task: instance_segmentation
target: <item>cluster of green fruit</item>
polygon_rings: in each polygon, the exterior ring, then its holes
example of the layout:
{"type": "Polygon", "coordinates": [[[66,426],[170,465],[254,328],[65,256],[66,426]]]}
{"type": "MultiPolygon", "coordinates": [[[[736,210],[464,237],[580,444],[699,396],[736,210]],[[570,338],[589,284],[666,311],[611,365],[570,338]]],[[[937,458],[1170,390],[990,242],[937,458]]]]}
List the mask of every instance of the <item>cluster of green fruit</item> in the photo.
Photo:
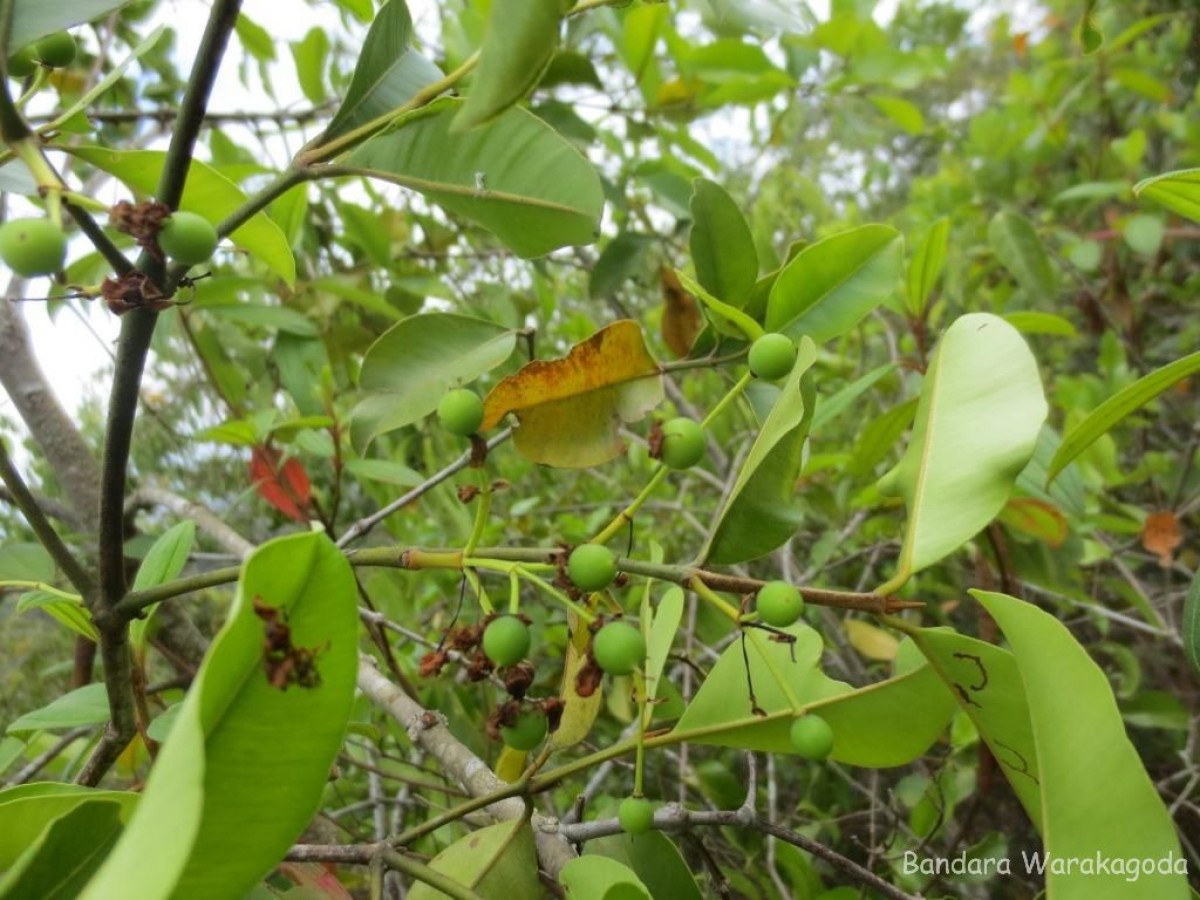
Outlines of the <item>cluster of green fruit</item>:
{"type": "Polygon", "coordinates": [[[34,74],[39,65],[49,68],[63,68],[70,65],[75,59],[77,49],[75,40],[69,32],[63,31],[49,35],[34,43],[25,47],[10,55],[7,60],[7,71],[9,76],[22,79],[34,74]]]}
{"type": "MultiPolygon", "coordinates": [[[[54,274],[62,269],[66,251],[66,238],[62,230],[53,222],[44,218],[22,218],[9,221],[0,226],[0,258],[14,273],[26,277],[54,274]]],[[[172,259],[189,266],[200,264],[210,259],[219,241],[216,229],[207,219],[194,213],[177,211],[165,220],[158,235],[159,246],[172,259]]]]}

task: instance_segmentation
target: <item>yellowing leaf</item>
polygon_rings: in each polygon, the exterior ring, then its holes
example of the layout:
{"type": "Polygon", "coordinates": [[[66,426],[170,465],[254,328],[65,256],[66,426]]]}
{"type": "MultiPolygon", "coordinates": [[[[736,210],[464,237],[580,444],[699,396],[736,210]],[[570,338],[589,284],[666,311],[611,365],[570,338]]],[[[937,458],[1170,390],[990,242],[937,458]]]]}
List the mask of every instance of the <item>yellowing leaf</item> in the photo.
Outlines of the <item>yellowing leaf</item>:
{"type": "Polygon", "coordinates": [[[551,747],[557,751],[577,744],[586,738],[599,713],[603,699],[603,695],[598,677],[590,681],[591,692],[585,697],[578,692],[578,674],[588,661],[587,650],[590,639],[590,634],[587,624],[582,622],[572,612],[571,617],[571,637],[567,649],[560,695],[565,704],[558,729],[551,736],[551,747]]]}
{"type": "Polygon", "coordinates": [[[844,620],[844,627],[849,643],[859,654],[868,659],[882,661],[890,661],[895,658],[899,642],[894,636],[876,626],[862,620],[844,620]]]}
{"type": "Polygon", "coordinates": [[[536,463],[565,468],[583,468],[609,461],[623,452],[624,445],[619,435],[620,424],[636,421],[661,402],[664,391],[659,367],[648,351],[640,326],[632,320],[619,320],[574,346],[566,358],[548,361],[536,360],[497,384],[487,396],[482,431],[495,427],[506,414],[514,412],[520,423],[513,440],[518,451],[536,463]]]}
{"type": "Polygon", "coordinates": [[[1069,526],[1064,515],[1053,503],[1033,497],[1014,497],[1008,501],[998,517],[1006,525],[1041,540],[1052,548],[1058,548],[1064,543],[1069,535],[1069,526]]]}

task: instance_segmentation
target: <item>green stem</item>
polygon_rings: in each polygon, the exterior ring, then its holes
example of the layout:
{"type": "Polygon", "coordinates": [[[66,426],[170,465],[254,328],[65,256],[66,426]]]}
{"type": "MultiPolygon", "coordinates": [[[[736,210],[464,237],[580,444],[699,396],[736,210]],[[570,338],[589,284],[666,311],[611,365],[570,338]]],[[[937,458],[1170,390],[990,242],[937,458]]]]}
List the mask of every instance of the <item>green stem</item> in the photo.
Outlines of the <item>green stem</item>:
{"type": "Polygon", "coordinates": [[[414,859],[394,850],[385,849],[380,851],[380,856],[388,867],[404,873],[417,880],[429,885],[444,894],[456,900],[482,900],[481,895],[448,876],[414,859]]]}
{"type": "Polygon", "coordinates": [[[753,375],[747,370],[742,376],[716,405],[710,411],[701,423],[702,427],[707,428],[741,395],[747,386],[753,380],[753,375]]]}
{"type": "Polygon", "coordinates": [[[636,738],[635,773],[634,796],[639,797],[643,796],[644,780],[645,745],[645,734],[647,722],[647,703],[646,682],[643,669],[639,668],[633,674],[633,680],[634,688],[637,692],[638,714],[638,726],[636,738]]]}
{"type": "Polygon", "coordinates": [[[664,465],[660,464],[658,468],[640,492],[629,505],[618,514],[613,520],[591,539],[590,543],[605,544],[621,531],[650,497],[658,486],[668,475],[670,470],[664,465]]]}
{"type": "Polygon", "coordinates": [[[479,503],[471,532],[463,552],[464,559],[473,556],[474,550],[478,543],[486,526],[490,510],[492,495],[491,489],[486,483],[486,477],[481,472],[481,479],[485,482],[481,489],[479,497],[479,503]]]}
{"type": "Polygon", "coordinates": [[[688,580],[688,587],[699,596],[713,605],[723,614],[736,624],[740,623],[740,614],[739,610],[708,587],[700,577],[697,575],[688,580]]]}

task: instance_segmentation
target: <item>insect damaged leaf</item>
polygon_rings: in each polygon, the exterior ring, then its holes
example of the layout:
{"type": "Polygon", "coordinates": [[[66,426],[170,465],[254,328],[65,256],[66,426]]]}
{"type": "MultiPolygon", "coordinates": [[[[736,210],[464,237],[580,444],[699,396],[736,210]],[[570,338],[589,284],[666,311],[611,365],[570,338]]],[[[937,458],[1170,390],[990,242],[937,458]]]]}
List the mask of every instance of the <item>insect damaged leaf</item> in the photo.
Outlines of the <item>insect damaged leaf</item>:
{"type": "Polygon", "coordinates": [[[648,351],[640,326],[632,320],[619,320],[574,346],[564,359],[533,361],[495,386],[485,399],[485,416],[482,431],[496,426],[507,413],[514,413],[520,424],[513,440],[518,451],[536,463],[564,468],[583,468],[607,462],[622,453],[625,446],[619,435],[620,424],[636,421],[662,401],[663,389],[660,368],[648,351]]]}

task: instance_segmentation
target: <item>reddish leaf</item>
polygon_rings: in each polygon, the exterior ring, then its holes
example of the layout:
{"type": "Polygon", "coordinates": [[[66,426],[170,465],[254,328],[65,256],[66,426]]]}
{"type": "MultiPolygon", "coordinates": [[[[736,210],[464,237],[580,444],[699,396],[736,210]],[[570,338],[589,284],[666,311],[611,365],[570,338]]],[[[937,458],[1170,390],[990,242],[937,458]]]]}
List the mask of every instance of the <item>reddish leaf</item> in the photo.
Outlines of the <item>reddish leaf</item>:
{"type": "Polygon", "coordinates": [[[311,485],[303,466],[296,458],[290,458],[280,464],[282,454],[277,449],[267,446],[258,446],[253,449],[249,469],[250,478],[261,496],[271,505],[286,516],[298,522],[308,522],[308,516],[305,511],[311,497],[311,485]]]}
{"type": "Polygon", "coordinates": [[[1141,537],[1143,547],[1148,551],[1157,555],[1161,566],[1168,567],[1172,564],[1174,550],[1182,543],[1183,539],[1178,519],[1172,511],[1163,511],[1148,515],[1144,524],[1141,537]]]}

